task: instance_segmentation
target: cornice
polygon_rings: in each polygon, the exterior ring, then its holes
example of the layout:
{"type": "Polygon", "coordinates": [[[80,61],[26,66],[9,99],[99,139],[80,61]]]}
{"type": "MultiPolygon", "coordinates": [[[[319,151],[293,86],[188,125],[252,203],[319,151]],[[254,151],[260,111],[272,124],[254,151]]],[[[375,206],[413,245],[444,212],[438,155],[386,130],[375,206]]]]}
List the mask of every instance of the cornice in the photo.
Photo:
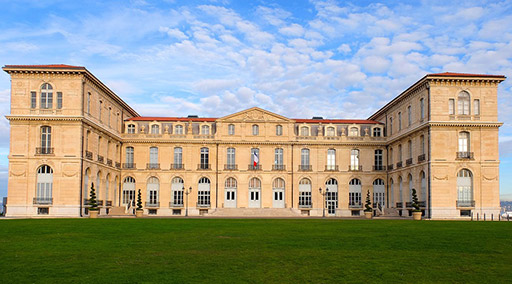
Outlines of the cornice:
{"type": "Polygon", "coordinates": [[[459,127],[492,127],[497,128],[502,126],[504,124],[501,122],[472,122],[456,121],[458,122],[450,121],[432,121],[428,123],[432,126],[438,126],[459,127]]]}
{"type": "Polygon", "coordinates": [[[130,144],[184,144],[182,145],[191,144],[196,144],[203,145],[207,144],[212,145],[270,145],[279,146],[277,145],[297,146],[295,145],[304,146],[370,146],[385,146],[387,141],[374,141],[356,142],[352,141],[348,142],[337,142],[333,143],[332,141],[326,142],[320,141],[316,142],[308,141],[309,142],[301,141],[260,141],[262,142],[254,141],[228,141],[212,140],[208,141],[200,140],[202,141],[182,140],[159,140],[137,139],[131,139],[127,140],[123,140],[123,143],[130,144]]]}
{"type": "Polygon", "coordinates": [[[24,120],[37,121],[43,120],[41,121],[81,121],[83,117],[77,116],[61,116],[63,115],[55,116],[51,116],[31,115],[6,115],[5,118],[11,121],[20,121],[24,120]]]}

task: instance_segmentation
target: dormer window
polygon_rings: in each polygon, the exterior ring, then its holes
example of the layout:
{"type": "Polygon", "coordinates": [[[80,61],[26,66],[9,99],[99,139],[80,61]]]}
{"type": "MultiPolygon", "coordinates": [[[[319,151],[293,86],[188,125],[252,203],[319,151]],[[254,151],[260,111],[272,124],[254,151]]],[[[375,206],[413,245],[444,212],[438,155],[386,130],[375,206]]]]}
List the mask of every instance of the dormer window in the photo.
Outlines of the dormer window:
{"type": "Polygon", "coordinates": [[[356,127],[351,127],[350,130],[349,135],[352,136],[359,136],[359,129],[356,127]]]}
{"type": "Polygon", "coordinates": [[[327,127],[326,136],[335,136],[335,128],[333,127],[327,127]]]}
{"type": "Polygon", "coordinates": [[[309,136],[309,128],[305,126],[304,126],[300,128],[300,135],[303,136],[309,136]]]}
{"type": "Polygon", "coordinates": [[[210,133],[210,127],[207,125],[203,125],[201,128],[201,134],[204,135],[209,135],[210,133]]]}
{"type": "Polygon", "coordinates": [[[152,125],[151,126],[151,134],[158,134],[160,133],[159,126],[160,125],[154,124],[152,125]]]}
{"type": "Polygon", "coordinates": [[[135,132],[135,125],[133,124],[129,124],[127,127],[127,133],[130,134],[134,134],[135,132]]]}
{"type": "Polygon", "coordinates": [[[173,134],[177,134],[179,135],[183,134],[183,126],[181,125],[176,125],[175,128],[175,133],[173,134]]]}
{"type": "Polygon", "coordinates": [[[381,137],[381,128],[377,127],[373,128],[373,137],[381,137]]]}

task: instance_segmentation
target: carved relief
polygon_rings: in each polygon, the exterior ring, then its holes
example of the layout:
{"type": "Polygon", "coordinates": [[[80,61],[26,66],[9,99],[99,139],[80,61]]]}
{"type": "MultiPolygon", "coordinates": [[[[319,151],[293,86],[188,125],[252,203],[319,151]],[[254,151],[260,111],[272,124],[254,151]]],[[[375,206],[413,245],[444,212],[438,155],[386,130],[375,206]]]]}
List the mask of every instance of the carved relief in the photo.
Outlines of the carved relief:
{"type": "Polygon", "coordinates": [[[79,171],[78,170],[78,164],[74,163],[65,163],[67,164],[63,164],[63,168],[62,172],[63,176],[69,177],[78,176],[79,171]]]}
{"type": "Polygon", "coordinates": [[[25,177],[26,175],[26,166],[21,164],[13,164],[11,165],[10,176],[22,177],[25,177]]]}

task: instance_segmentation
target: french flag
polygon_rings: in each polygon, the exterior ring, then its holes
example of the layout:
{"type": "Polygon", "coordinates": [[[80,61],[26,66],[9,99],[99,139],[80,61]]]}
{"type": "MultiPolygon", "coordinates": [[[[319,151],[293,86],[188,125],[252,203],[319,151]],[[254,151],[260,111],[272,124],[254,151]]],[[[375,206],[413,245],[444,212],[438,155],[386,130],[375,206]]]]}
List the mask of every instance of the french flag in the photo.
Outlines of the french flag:
{"type": "Polygon", "coordinates": [[[256,167],[258,165],[259,161],[259,160],[258,156],[256,152],[253,152],[253,166],[256,167]]]}

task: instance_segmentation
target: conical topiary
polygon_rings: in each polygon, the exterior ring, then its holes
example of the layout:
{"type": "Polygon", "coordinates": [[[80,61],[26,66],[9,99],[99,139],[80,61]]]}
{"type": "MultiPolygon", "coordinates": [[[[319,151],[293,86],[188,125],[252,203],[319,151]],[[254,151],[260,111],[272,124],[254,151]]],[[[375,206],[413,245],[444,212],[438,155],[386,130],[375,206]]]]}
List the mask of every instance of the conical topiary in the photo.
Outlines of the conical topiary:
{"type": "Polygon", "coordinates": [[[413,187],[412,192],[412,202],[413,212],[421,212],[418,199],[416,190],[413,187]]]}
{"type": "Polygon", "coordinates": [[[89,200],[89,204],[90,206],[88,210],[91,211],[96,211],[98,210],[98,206],[96,198],[95,188],[94,187],[94,183],[91,183],[91,187],[89,200]]]}
{"type": "Polygon", "coordinates": [[[141,210],[143,209],[142,204],[141,191],[142,190],[138,189],[137,202],[136,204],[137,206],[136,210],[141,210]]]}
{"type": "Polygon", "coordinates": [[[373,210],[372,206],[371,205],[370,192],[368,189],[365,202],[365,207],[364,211],[367,212],[372,212],[373,210]]]}

